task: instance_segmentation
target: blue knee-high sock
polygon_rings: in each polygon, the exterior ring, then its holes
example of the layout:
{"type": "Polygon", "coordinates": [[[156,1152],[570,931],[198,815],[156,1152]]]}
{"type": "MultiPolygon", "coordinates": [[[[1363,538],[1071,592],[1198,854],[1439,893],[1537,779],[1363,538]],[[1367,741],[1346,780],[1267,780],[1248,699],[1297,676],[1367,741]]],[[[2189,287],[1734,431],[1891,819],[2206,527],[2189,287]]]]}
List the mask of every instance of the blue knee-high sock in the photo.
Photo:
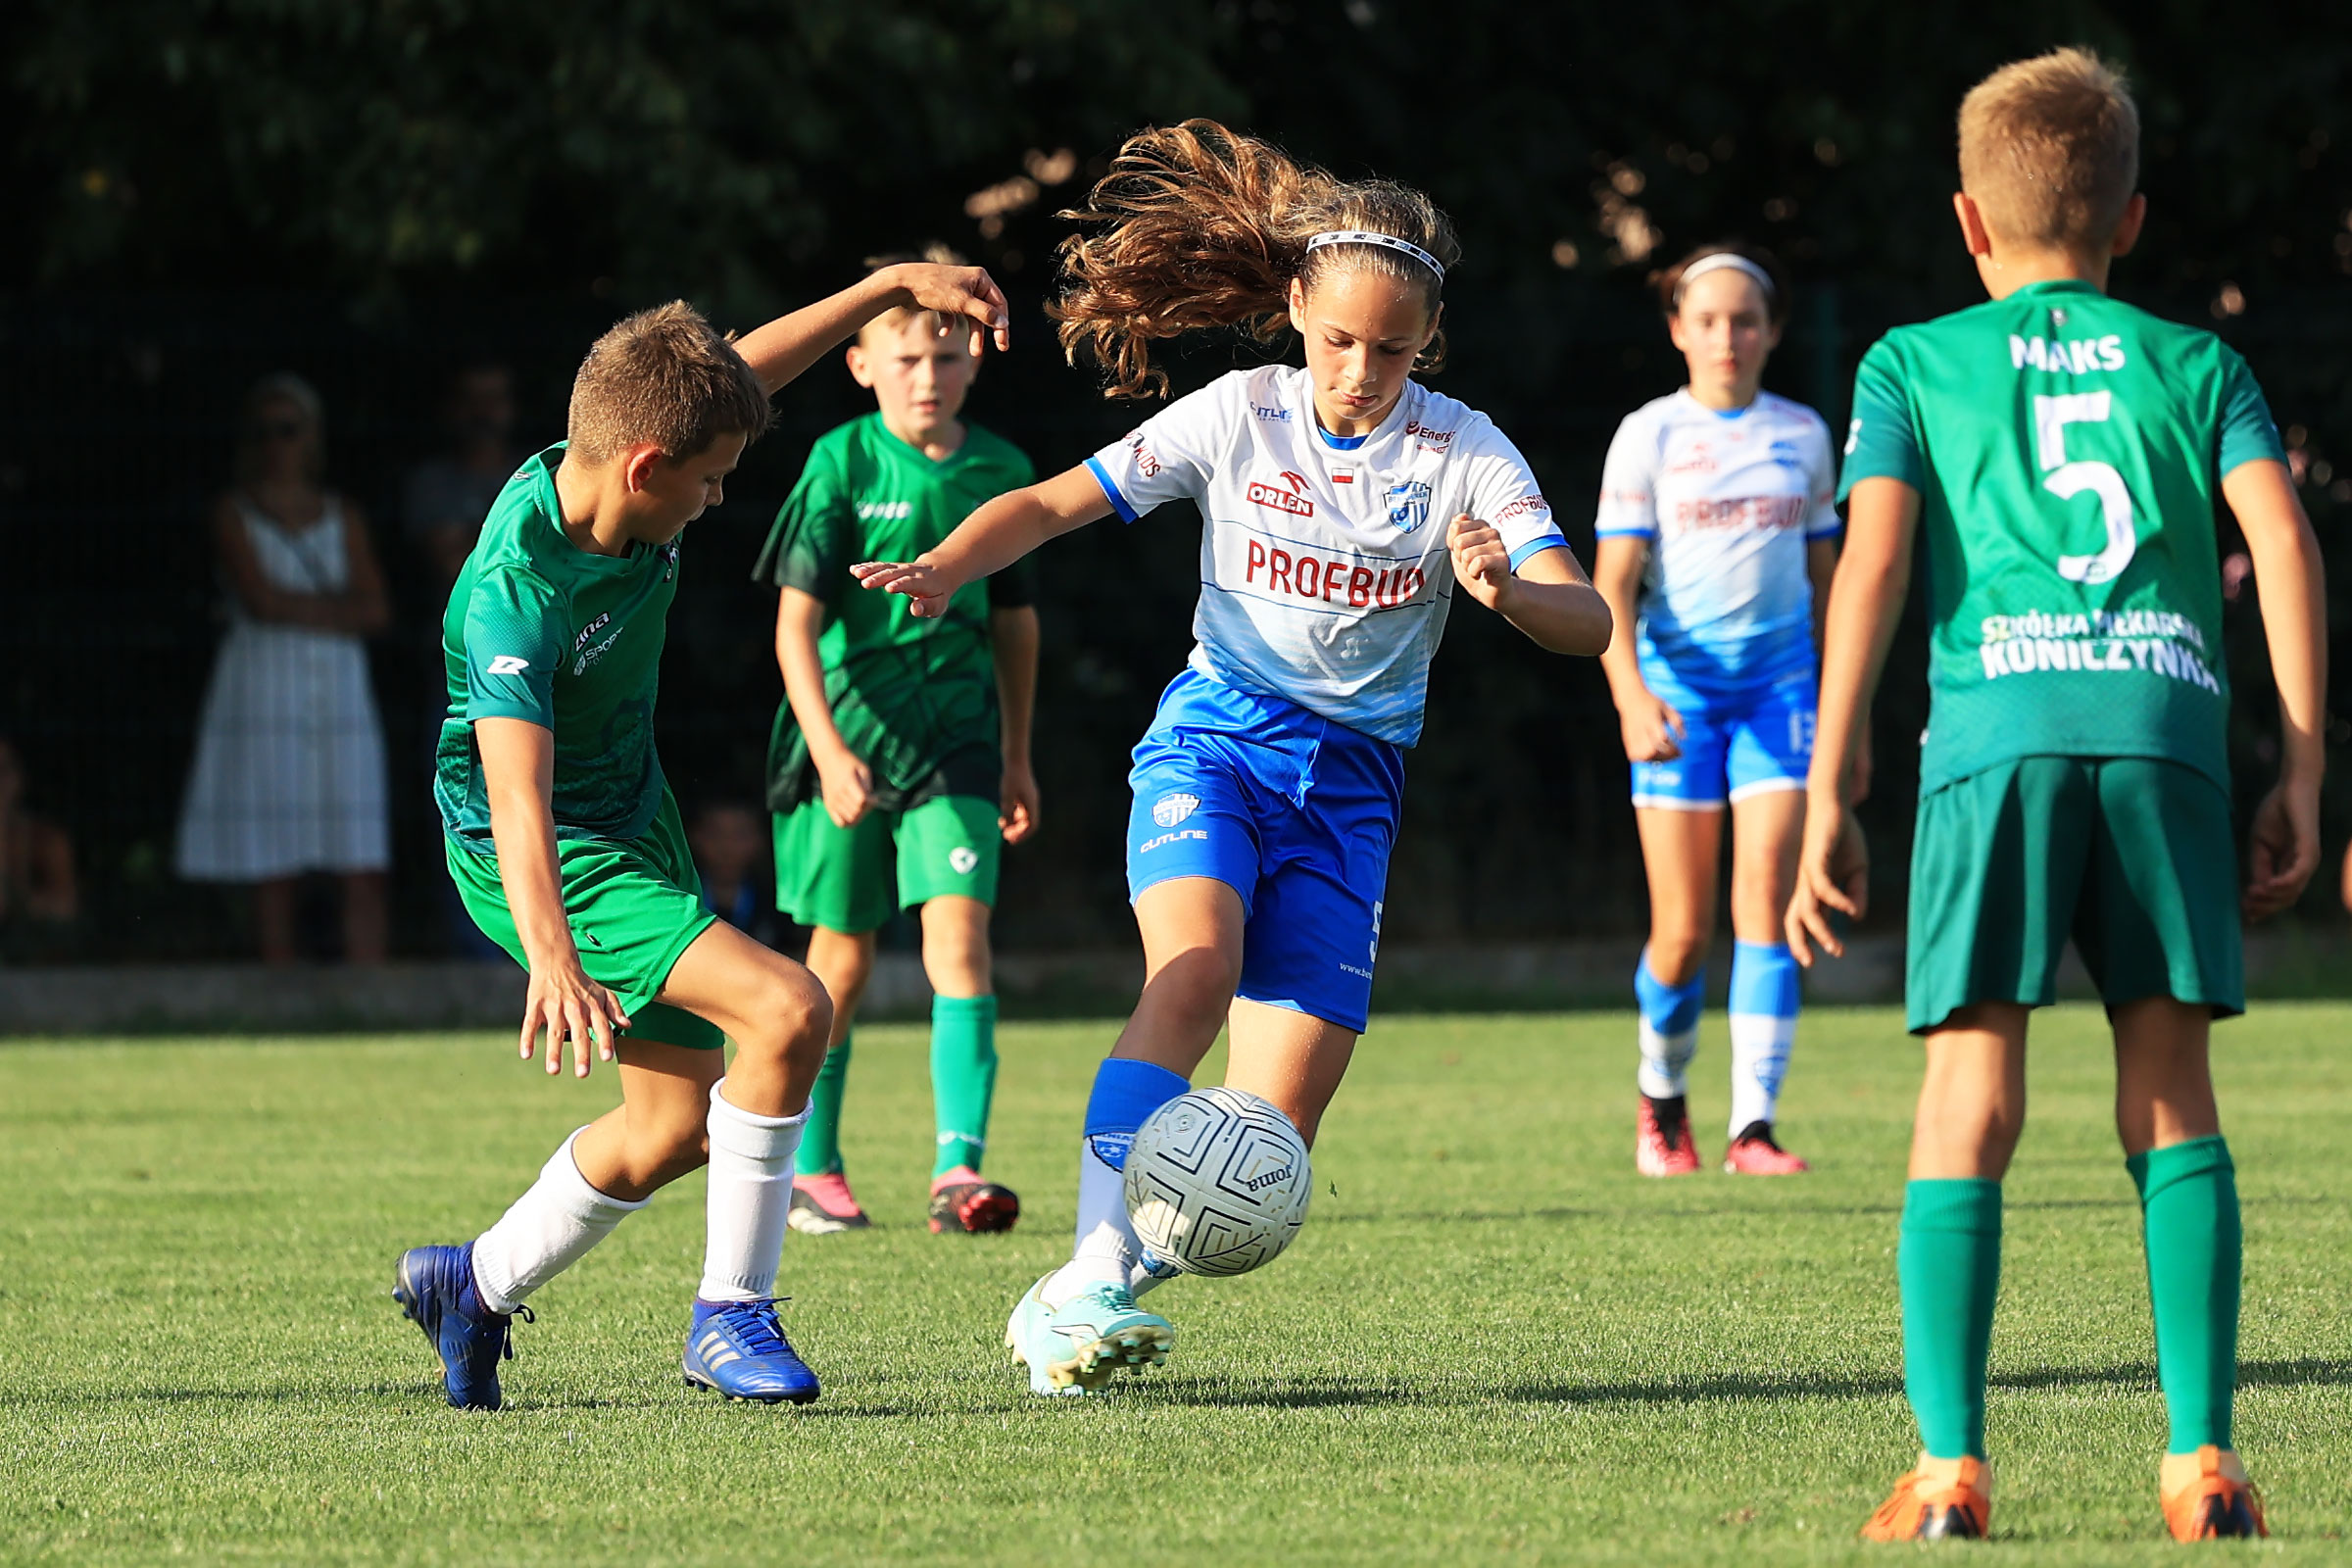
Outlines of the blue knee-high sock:
{"type": "Polygon", "coordinates": [[[1653,1099],[1677,1098],[1687,1094],[1687,1069],[1695,1052],[1698,1020],[1705,993],[1703,965],[1681,986],[1668,986],[1652,972],[1645,948],[1634,978],[1640,1015],[1641,1065],[1638,1076],[1641,1092],[1653,1099]]]}
{"type": "Polygon", "coordinates": [[[1730,986],[1730,1033],[1732,1052],[1732,1106],[1729,1131],[1735,1139],[1757,1121],[1768,1125],[1776,1119],[1778,1096],[1785,1078],[1795,1029],[1800,998],[1798,965],[1787,945],[1736,943],[1730,986]]]}

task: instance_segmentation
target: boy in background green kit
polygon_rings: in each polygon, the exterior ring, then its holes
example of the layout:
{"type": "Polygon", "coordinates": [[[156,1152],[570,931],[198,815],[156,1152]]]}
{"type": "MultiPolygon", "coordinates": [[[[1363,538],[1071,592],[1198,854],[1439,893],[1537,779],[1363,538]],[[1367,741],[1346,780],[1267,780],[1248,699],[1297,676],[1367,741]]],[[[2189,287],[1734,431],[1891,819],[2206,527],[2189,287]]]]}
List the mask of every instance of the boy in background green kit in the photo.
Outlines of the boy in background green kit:
{"type": "Polygon", "coordinates": [[[1040,632],[1024,566],[968,587],[940,618],[916,619],[903,596],[861,593],[848,568],[869,559],[912,559],[939,542],[981,503],[1034,481],[1029,460],[1007,442],[957,417],[979,364],[967,335],[931,312],[898,311],[871,320],[846,352],[852,376],[875,393],[879,409],[821,437],[776,520],[754,575],[780,588],[776,648],[786,689],[768,749],[768,804],[774,815],[779,908],[812,931],[807,962],[836,1003],[833,1030],[798,1153],[791,1225],[816,1235],[869,1225],[847,1181],[838,1137],[855,1012],[871,973],[877,929],[900,907],[921,908],[923,965],[934,992],[931,1054],[937,1136],[928,1219],[933,1232],[1004,1232],[1020,1212],[1014,1193],[980,1176],[997,1066],[989,923],[1003,843],[1019,843],[1036,829],[1040,802],[1028,752],[1040,632]]]}
{"type": "Polygon", "coordinates": [[[2106,297],[2108,267],[2140,233],[2136,111],[2121,80],[2093,55],[2071,49],[2004,67],[1971,92],[1960,110],[1958,220],[1991,302],[1886,335],[1862,360],[1846,455],[1847,543],[1829,600],[1816,750],[1789,939],[1800,959],[1842,951],[1828,914],[1863,911],[1868,860],[1840,789],[1900,610],[1915,531],[1929,549],[1932,702],[1912,866],[1906,998],[1927,1054],[1898,1249],[1907,1392],[1921,1430],[1923,1456],[1862,1532],[1875,1541],[1986,1534],[1992,1488],[1984,1431],[1987,1351],[1998,1280],[2002,1179],[2022,1129],[2028,1012],[2053,1001],[2057,959],[2070,936],[2101,990],[2115,1035],[2118,1130],[2142,1208],[2159,1374],[2172,1429],[2157,1490],[2168,1527],[2180,1541],[2268,1533],[2230,1436],[2242,1245],[2233,1169],[2217,1114],[2207,1052],[2211,1019],[2243,1011],[2240,917],[2258,919],[2292,903],[2317,865],[2325,668],[2323,568],[2261,393],[2238,356],[2207,332],[2170,323],[2106,297]],[[2252,558],[2279,706],[2282,775],[2255,813],[2242,893],[2231,835],[2215,513],[2217,490],[2240,523],[2252,558]]]}

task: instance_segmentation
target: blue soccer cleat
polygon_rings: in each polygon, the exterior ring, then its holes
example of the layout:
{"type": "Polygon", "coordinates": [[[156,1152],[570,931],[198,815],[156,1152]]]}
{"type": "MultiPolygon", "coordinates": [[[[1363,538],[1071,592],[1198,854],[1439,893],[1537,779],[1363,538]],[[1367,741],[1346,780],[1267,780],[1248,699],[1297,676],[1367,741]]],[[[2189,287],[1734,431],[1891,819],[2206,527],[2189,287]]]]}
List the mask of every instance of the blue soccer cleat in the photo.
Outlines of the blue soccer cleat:
{"type": "Polygon", "coordinates": [[[1139,1308],[1125,1284],[1103,1284],[1076,1294],[1057,1308],[1049,1305],[1040,1294],[1050,1275],[1041,1278],[1018,1302],[1006,1327],[1005,1344],[1029,1368],[1032,1393],[1051,1396],[1096,1392],[1123,1367],[1135,1371],[1165,1362],[1176,1334],[1168,1321],[1139,1308]]]}
{"type": "Polygon", "coordinates": [[[787,1341],[777,1318],[775,1298],[730,1303],[696,1299],[682,1365],[687,1386],[710,1389],[729,1398],[762,1402],[809,1403],[819,1397],[819,1381],[787,1341]]]}
{"type": "MultiPolygon", "coordinates": [[[[474,1282],[471,1244],[417,1247],[402,1254],[392,1297],[433,1345],[443,1363],[445,1392],[450,1405],[463,1409],[498,1410],[503,1402],[498,1373],[501,1359],[512,1359],[511,1328],[514,1315],[491,1313],[482,1302],[474,1282]]],[[[529,1308],[518,1307],[518,1315],[531,1322],[529,1308]]]]}

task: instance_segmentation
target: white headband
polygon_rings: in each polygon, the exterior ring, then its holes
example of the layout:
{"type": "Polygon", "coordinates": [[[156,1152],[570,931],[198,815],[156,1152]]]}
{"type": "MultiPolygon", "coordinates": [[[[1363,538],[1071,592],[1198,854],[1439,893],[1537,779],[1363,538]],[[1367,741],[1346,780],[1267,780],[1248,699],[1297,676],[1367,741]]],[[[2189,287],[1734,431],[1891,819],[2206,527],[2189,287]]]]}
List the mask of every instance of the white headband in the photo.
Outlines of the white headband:
{"type": "Polygon", "coordinates": [[[1677,282],[1675,294],[1678,306],[1685,290],[1693,278],[1709,271],[1726,269],[1736,270],[1750,277],[1761,289],[1769,302],[1777,297],[1777,289],[1768,271],[1758,264],[1739,254],[1727,251],[1712,253],[1693,262],[1685,269],[1677,282]]]}
{"type": "Polygon", "coordinates": [[[1342,244],[1364,244],[1393,250],[1413,258],[1431,270],[1443,281],[1446,269],[1432,254],[1407,240],[1382,232],[1359,230],[1336,230],[1316,233],[1307,242],[1306,249],[1309,253],[1327,246],[1342,244]]]}

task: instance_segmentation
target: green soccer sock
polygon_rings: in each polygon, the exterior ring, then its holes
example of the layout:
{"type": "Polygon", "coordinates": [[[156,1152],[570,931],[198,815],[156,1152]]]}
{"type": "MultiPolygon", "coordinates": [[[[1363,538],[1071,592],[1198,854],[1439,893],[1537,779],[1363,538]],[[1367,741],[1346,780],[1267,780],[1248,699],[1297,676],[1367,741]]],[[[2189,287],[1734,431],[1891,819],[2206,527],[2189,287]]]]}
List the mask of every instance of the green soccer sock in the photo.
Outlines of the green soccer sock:
{"type": "Polygon", "coordinates": [[[810,1091],[804,1129],[794,1163],[797,1174],[809,1176],[842,1174],[844,1167],[839,1139],[842,1103],[851,1061],[854,1032],[846,1030],[839,1044],[828,1050],[810,1091]]]}
{"type": "Polygon", "coordinates": [[[2206,1445],[2230,1447],[2242,1261],[2242,1233],[2233,1165],[2223,1138],[2216,1135],[2134,1155],[2126,1162],[2141,1200],[2160,1381],[2170,1416],[2169,1453],[2187,1454],[2206,1445]]]}
{"type": "Polygon", "coordinates": [[[1900,1228],[1898,1263],[1902,1309],[1906,1393],[1920,1427],[1923,1449],[1933,1458],[1985,1457],[1984,1427],[1988,1348],[1998,1285],[2002,1202],[2000,1182],[1981,1178],[1909,1181],[1900,1228]]]}
{"type": "Polygon", "coordinates": [[[935,1104],[936,1150],[934,1177],[963,1165],[978,1170],[985,1146],[998,1062],[994,1040],[998,1002],[992,995],[972,998],[935,997],[932,1011],[931,1069],[935,1104]]]}

